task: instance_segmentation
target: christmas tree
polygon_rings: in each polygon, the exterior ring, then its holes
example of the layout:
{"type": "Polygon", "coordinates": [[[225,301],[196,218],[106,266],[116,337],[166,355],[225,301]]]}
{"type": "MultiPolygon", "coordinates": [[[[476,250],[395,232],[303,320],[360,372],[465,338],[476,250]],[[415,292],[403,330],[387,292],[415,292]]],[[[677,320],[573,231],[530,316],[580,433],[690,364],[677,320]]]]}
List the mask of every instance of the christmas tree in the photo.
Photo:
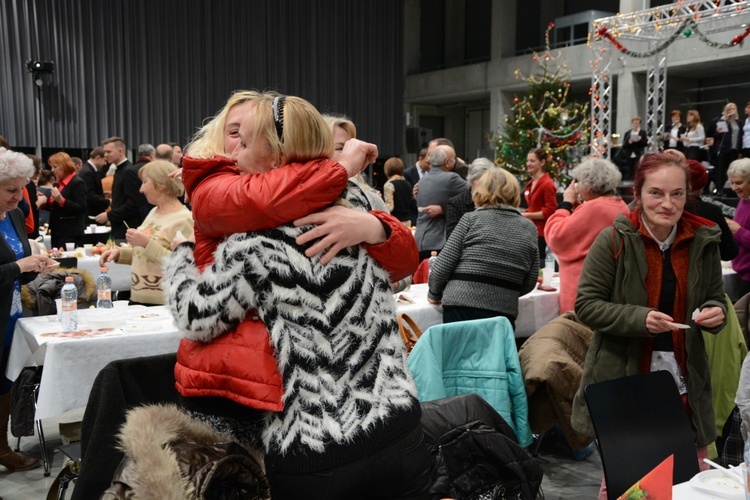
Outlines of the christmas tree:
{"type": "Polygon", "coordinates": [[[528,178],[525,167],[527,154],[538,146],[544,148],[548,155],[547,170],[553,179],[560,181],[567,181],[567,170],[580,159],[588,146],[588,132],[589,128],[588,105],[567,101],[570,75],[566,63],[559,64],[561,54],[553,55],[550,50],[549,34],[554,24],[550,23],[545,34],[546,50],[542,54],[534,53],[533,58],[538,67],[535,75],[525,76],[517,68],[515,72],[516,78],[522,78],[528,85],[527,94],[521,98],[515,97],[510,115],[505,115],[504,122],[494,141],[498,157],[497,163],[523,180],[528,178]]]}

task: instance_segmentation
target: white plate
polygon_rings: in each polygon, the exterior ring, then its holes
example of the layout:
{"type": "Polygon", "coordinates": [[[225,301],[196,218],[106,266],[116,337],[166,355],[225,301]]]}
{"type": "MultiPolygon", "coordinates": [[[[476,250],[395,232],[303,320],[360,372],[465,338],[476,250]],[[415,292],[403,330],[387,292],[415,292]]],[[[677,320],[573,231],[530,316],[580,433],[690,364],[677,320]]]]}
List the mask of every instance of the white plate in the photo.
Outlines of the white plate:
{"type": "Polygon", "coordinates": [[[146,310],[139,311],[135,311],[129,314],[130,322],[135,323],[146,323],[170,320],[172,320],[171,316],[168,312],[164,311],[158,312],[154,312],[146,310]]]}
{"type": "Polygon", "coordinates": [[[693,488],[709,493],[709,494],[726,498],[741,500],[745,500],[744,491],[744,486],[739,478],[729,477],[723,471],[713,469],[701,472],[693,477],[689,482],[693,488]]]}
{"type": "Polygon", "coordinates": [[[135,324],[131,323],[126,325],[122,329],[127,333],[150,333],[162,331],[165,325],[156,323],[135,324]]]}

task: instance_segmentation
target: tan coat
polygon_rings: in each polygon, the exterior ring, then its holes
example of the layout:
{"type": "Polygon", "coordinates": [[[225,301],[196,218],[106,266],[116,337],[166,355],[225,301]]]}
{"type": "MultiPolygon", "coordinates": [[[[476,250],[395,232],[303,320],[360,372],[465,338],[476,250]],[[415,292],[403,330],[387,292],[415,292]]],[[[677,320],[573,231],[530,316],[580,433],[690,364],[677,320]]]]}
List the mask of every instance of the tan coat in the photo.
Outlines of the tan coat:
{"type": "Polygon", "coordinates": [[[526,341],[519,352],[519,356],[528,398],[529,412],[529,420],[532,432],[539,433],[549,430],[554,424],[559,423],[565,437],[572,450],[581,449],[591,442],[592,438],[575,432],[571,426],[572,402],[582,377],[584,360],[593,334],[591,330],[580,322],[572,311],[564,314],[546,324],[526,341]]]}

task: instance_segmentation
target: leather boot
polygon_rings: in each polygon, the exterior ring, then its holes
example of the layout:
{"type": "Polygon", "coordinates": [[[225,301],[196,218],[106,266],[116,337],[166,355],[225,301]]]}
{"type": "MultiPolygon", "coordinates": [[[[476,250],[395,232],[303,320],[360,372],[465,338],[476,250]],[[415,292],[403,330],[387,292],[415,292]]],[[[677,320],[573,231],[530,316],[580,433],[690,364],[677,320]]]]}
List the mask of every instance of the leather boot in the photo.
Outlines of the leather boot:
{"type": "Polygon", "coordinates": [[[8,426],[11,404],[11,395],[10,392],[0,395],[0,464],[8,469],[12,472],[29,470],[40,466],[40,462],[36,459],[13,452],[8,443],[8,426]]]}

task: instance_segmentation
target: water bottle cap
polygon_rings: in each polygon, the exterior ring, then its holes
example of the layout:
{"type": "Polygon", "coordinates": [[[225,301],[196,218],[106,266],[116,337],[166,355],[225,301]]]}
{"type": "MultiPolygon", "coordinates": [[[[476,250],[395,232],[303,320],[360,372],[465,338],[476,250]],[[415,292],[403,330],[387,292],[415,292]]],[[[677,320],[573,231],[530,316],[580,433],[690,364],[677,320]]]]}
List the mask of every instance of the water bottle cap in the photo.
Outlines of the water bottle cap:
{"type": "Polygon", "coordinates": [[[74,282],[74,277],[70,276],[68,276],[65,279],[65,281],[66,283],[70,283],[74,282]]]}
{"type": "Polygon", "coordinates": [[[108,272],[108,268],[106,267],[101,267],[100,270],[100,272],[108,272]]]}
{"type": "Polygon", "coordinates": [[[437,256],[437,254],[438,252],[434,250],[432,251],[431,252],[431,256],[437,256]]]}

